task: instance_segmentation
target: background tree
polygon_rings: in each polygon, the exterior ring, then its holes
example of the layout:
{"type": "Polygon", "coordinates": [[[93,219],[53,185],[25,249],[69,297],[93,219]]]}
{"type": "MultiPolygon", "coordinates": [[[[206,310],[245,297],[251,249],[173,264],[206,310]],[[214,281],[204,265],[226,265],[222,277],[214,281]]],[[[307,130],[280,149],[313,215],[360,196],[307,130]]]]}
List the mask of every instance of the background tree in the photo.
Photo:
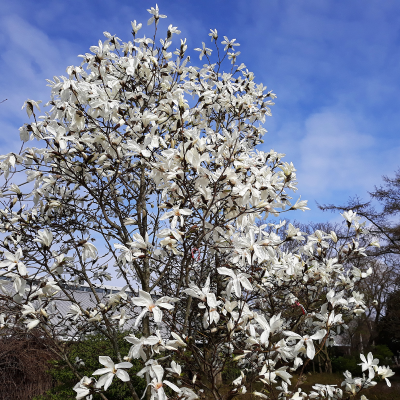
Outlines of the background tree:
{"type": "Polygon", "coordinates": [[[327,205],[319,206],[323,211],[341,211],[352,209],[366,221],[368,233],[381,246],[372,248],[368,252],[368,257],[359,261],[371,266],[373,271],[372,275],[360,284],[363,292],[367,295],[368,310],[365,314],[363,324],[369,333],[366,345],[370,347],[379,335],[381,344],[384,336],[389,339],[387,333],[383,331],[386,309],[394,300],[396,288],[396,283],[399,279],[400,231],[400,224],[397,217],[400,210],[400,171],[396,171],[394,177],[383,176],[383,185],[376,187],[374,191],[369,193],[371,199],[366,203],[358,197],[353,198],[344,206],[327,205]]]}
{"type": "Polygon", "coordinates": [[[400,255],[400,224],[397,218],[400,208],[400,170],[395,172],[394,179],[383,175],[383,186],[375,187],[374,191],[369,193],[370,197],[370,201],[364,202],[359,196],[349,200],[348,204],[343,206],[327,205],[319,205],[319,208],[325,211],[345,211],[350,209],[354,211],[368,222],[368,231],[378,239],[380,239],[380,248],[375,248],[375,255],[382,255],[389,254],[400,255]]]}
{"type": "Polygon", "coordinates": [[[378,333],[377,342],[381,344],[386,344],[391,349],[394,354],[398,356],[400,351],[400,314],[399,307],[400,293],[398,284],[399,280],[397,279],[395,288],[388,296],[386,301],[385,314],[381,316],[378,326],[378,333]]]}

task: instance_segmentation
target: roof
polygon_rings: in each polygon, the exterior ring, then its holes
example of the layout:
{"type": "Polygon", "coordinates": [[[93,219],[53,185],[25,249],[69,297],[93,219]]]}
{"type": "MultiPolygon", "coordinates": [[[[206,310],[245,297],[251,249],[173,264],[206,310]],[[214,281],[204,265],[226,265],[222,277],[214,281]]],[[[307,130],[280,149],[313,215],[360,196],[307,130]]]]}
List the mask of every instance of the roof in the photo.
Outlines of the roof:
{"type": "MultiPolygon", "coordinates": [[[[56,293],[53,298],[54,302],[54,313],[49,313],[50,325],[55,327],[56,334],[60,339],[72,338],[78,333],[78,329],[72,323],[73,319],[69,313],[73,302],[79,304],[81,310],[91,312],[97,307],[99,303],[107,304],[111,296],[123,290],[121,287],[106,285],[97,285],[93,288],[99,300],[96,300],[93,292],[88,284],[76,284],[65,282],[67,283],[57,285],[67,290],[65,294],[64,291],[56,293]]],[[[140,306],[126,309],[127,315],[126,321],[122,328],[124,330],[134,330],[134,325],[137,316],[141,310],[140,306]]],[[[4,294],[13,296],[16,292],[10,276],[0,276],[0,293],[4,291],[4,294]]],[[[27,285],[27,290],[29,290],[29,284],[36,288],[40,281],[38,280],[31,280],[27,285]]],[[[40,299],[30,301],[35,306],[39,306],[40,299]]],[[[129,299],[133,294],[130,290],[125,291],[129,299]]],[[[102,325],[102,322],[94,322],[92,326],[95,328],[97,324],[102,325]]],[[[114,314],[120,314],[117,310],[114,314]]],[[[88,326],[86,320],[84,325],[88,326]]]]}

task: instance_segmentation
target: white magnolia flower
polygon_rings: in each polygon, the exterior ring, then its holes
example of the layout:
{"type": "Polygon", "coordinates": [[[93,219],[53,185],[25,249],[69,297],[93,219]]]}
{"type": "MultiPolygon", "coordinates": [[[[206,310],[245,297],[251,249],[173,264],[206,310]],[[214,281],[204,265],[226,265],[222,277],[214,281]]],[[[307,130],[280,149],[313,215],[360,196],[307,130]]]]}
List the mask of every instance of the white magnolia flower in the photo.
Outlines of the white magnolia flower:
{"type": "Polygon", "coordinates": [[[19,249],[13,254],[9,252],[5,251],[4,255],[6,259],[5,261],[0,262],[0,268],[4,267],[8,267],[8,271],[10,271],[15,268],[17,268],[18,272],[23,276],[27,276],[27,269],[23,262],[19,260],[23,259],[23,253],[21,248],[17,248],[19,249]]]}
{"type": "Polygon", "coordinates": [[[132,23],[131,21],[132,30],[134,33],[135,35],[142,27],[142,23],[137,24],[135,19],[132,23]]]}
{"type": "Polygon", "coordinates": [[[306,200],[301,201],[301,196],[296,202],[293,206],[292,204],[292,209],[297,209],[303,211],[310,210],[307,206],[308,201],[306,200]]]}
{"type": "Polygon", "coordinates": [[[29,117],[31,116],[34,110],[34,107],[36,107],[38,111],[40,111],[39,104],[43,101],[35,101],[30,99],[25,101],[22,107],[22,109],[26,107],[26,111],[29,117]]]}
{"type": "Polygon", "coordinates": [[[210,276],[208,276],[204,286],[201,290],[197,285],[196,285],[192,283],[189,283],[189,288],[183,290],[182,292],[188,294],[188,295],[199,299],[204,302],[207,300],[207,294],[209,293],[210,289],[210,276]]]}
{"type": "Polygon", "coordinates": [[[157,329],[156,335],[152,335],[146,338],[144,336],[139,339],[133,334],[125,337],[125,340],[133,344],[129,352],[128,357],[129,359],[133,358],[137,358],[141,357],[145,361],[147,360],[147,356],[144,350],[144,346],[152,346],[152,354],[154,350],[157,354],[161,348],[161,350],[166,349],[175,350],[171,346],[165,345],[163,340],[159,331],[157,329]]]}
{"type": "Polygon", "coordinates": [[[149,240],[147,232],[144,239],[139,233],[135,233],[131,236],[133,236],[134,241],[127,244],[130,245],[132,247],[141,249],[145,250],[149,247],[151,246],[151,245],[148,240],[149,240]]]}
{"type": "Polygon", "coordinates": [[[168,18],[166,17],[168,16],[159,14],[159,9],[157,4],[156,3],[156,7],[150,7],[152,8],[147,10],[150,14],[154,15],[148,21],[148,25],[152,24],[152,23],[154,20],[156,25],[157,25],[160,18],[168,18]]]}
{"type": "Polygon", "coordinates": [[[80,307],[76,304],[72,304],[68,313],[67,312],[67,316],[70,316],[75,322],[78,318],[78,317],[83,315],[83,314],[80,307]]]}
{"type": "Polygon", "coordinates": [[[375,377],[374,368],[378,365],[379,361],[378,359],[374,359],[372,354],[373,353],[369,352],[366,359],[363,354],[360,354],[360,358],[362,362],[362,363],[359,364],[362,368],[363,373],[364,371],[368,370],[369,374],[369,379],[373,379],[374,375],[375,377]]]}
{"type": "MultiPolygon", "coordinates": [[[[77,392],[76,399],[78,400],[83,399],[90,394],[90,390],[89,386],[91,386],[94,381],[94,378],[90,378],[86,376],[85,376],[74,386],[73,390],[77,392]]],[[[91,395],[89,399],[91,399],[91,395]]]]}
{"type": "Polygon", "coordinates": [[[354,212],[351,210],[347,211],[346,211],[341,214],[347,222],[348,226],[352,226],[351,225],[353,221],[357,221],[361,218],[359,217],[358,217],[356,212],[354,212]]]}
{"type": "Polygon", "coordinates": [[[123,308],[120,313],[120,314],[115,315],[110,318],[114,320],[119,320],[119,326],[122,327],[125,323],[127,319],[126,310],[123,308]]]}
{"type": "Polygon", "coordinates": [[[183,216],[186,215],[190,215],[194,212],[193,211],[189,209],[180,209],[179,206],[174,206],[172,210],[165,213],[160,219],[160,220],[164,220],[169,218],[172,217],[171,225],[171,229],[175,229],[176,226],[179,218],[181,228],[184,224],[184,220],[183,216]]]}
{"type": "Polygon", "coordinates": [[[125,338],[128,342],[133,344],[130,349],[128,355],[128,359],[132,359],[133,358],[135,359],[140,357],[145,361],[147,360],[147,356],[143,348],[147,344],[147,338],[143,336],[139,339],[133,334],[130,335],[125,337],[125,338]]]}
{"type": "Polygon", "coordinates": [[[257,391],[254,391],[252,394],[258,397],[269,400],[270,398],[271,397],[267,395],[257,391]]]}
{"type": "Polygon", "coordinates": [[[22,309],[23,307],[22,315],[25,316],[30,314],[34,315],[36,314],[36,310],[33,304],[29,302],[28,304],[24,305],[23,305],[22,309]]]}
{"type": "Polygon", "coordinates": [[[241,375],[239,377],[232,381],[232,385],[237,386],[241,385],[242,383],[243,377],[244,379],[244,375],[243,371],[241,371],[241,375]]]}
{"type": "Polygon", "coordinates": [[[286,162],[283,162],[279,167],[283,172],[286,177],[290,177],[296,170],[292,162],[290,164],[286,162]]]}
{"type": "Polygon", "coordinates": [[[46,281],[48,282],[43,282],[40,286],[38,290],[33,293],[32,293],[31,297],[36,297],[34,296],[43,297],[51,297],[61,291],[61,288],[58,286],[56,281],[46,281]]]}
{"type": "Polygon", "coordinates": [[[376,372],[383,380],[384,378],[386,382],[389,387],[391,386],[391,384],[389,380],[387,379],[395,374],[389,367],[383,366],[379,366],[375,367],[376,372]]]}
{"type": "Polygon", "coordinates": [[[176,350],[180,347],[187,347],[187,345],[183,339],[178,335],[174,332],[171,332],[171,337],[172,335],[174,339],[168,340],[165,346],[173,349],[176,350]]]}
{"type": "Polygon", "coordinates": [[[121,254],[118,258],[118,260],[122,262],[123,265],[126,265],[126,262],[130,263],[131,262],[139,257],[143,255],[142,251],[138,251],[134,252],[126,246],[116,243],[115,242],[114,247],[117,249],[121,250],[121,254]]]}
{"type": "Polygon", "coordinates": [[[160,323],[162,320],[162,312],[160,308],[170,309],[174,309],[174,306],[164,301],[164,297],[154,302],[152,298],[149,293],[145,292],[146,291],[139,290],[139,297],[132,298],[131,302],[135,305],[145,307],[137,318],[135,323],[135,327],[137,327],[144,316],[148,312],[152,312],[156,323],[160,323]]]}
{"type": "Polygon", "coordinates": [[[220,316],[218,311],[218,307],[221,302],[216,300],[215,294],[213,293],[208,293],[207,296],[207,300],[208,310],[205,311],[203,317],[203,324],[204,328],[206,328],[213,323],[213,322],[218,323],[220,316]]]}
{"type": "Polygon", "coordinates": [[[125,285],[119,292],[110,294],[109,296],[108,305],[114,307],[120,303],[121,299],[127,300],[127,295],[125,292],[128,287],[128,285],[125,285]]]}
{"type": "Polygon", "coordinates": [[[316,332],[314,335],[310,336],[306,335],[302,336],[294,332],[288,331],[282,332],[291,339],[300,339],[294,348],[294,352],[299,352],[306,344],[306,353],[308,358],[313,359],[315,354],[315,349],[314,345],[313,340],[320,340],[325,337],[327,332],[323,329],[316,332]]]}
{"type": "Polygon", "coordinates": [[[26,287],[27,285],[26,280],[17,276],[17,277],[14,278],[14,283],[13,285],[16,291],[16,293],[13,297],[13,298],[17,303],[21,303],[21,302],[23,299],[26,291],[26,287]]]}
{"type": "Polygon", "coordinates": [[[95,246],[91,243],[90,242],[86,242],[82,245],[83,249],[82,256],[83,261],[85,261],[90,258],[95,259],[97,259],[97,250],[95,246]]]}
{"type": "Polygon", "coordinates": [[[37,326],[40,322],[41,321],[37,318],[38,310],[37,311],[32,303],[27,303],[29,304],[23,305],[23,308],[22,315],[28,318],[23,322],[27,325],[28,330],[30,330],[37,326]]]}
{"type": "Polygon", "coordinates": [[[102,315],[102,313],[98,310],[96,309],[91,311],[90,310],[89,315],[88,322],[101,322],[103,318],[102,315]]]}
{"type": "Polygon", "coordinates": [[[284,322],[280,315],[280,313],[277,315],[272,316],[269,322],[266,319],[263,315],[256,314],[255,319],[260,326],[261,326],[263,330],[269,332],[273,334],[279,330],[283,324],[284,322]]]}
{"type": "Polygon", "coordinates": [[[231,279],[228,285],[227,290],[228,296],[230,296],[230,288],[233,287],[233,289],[237,297],[241,297],[241,286],[250,291],[254,290],[248,278],[250,275],[243,273],[241,273],[235,274],[234,271],[225,267],[221,267],[217,269],[218,273],[222,275],[227,275],[232,278],[231,279]]]}
{"type": "Polygon", "coordinates": [[[195,400],[199,398],[199,397],[192,389],[185,387],[181,387],[181,393],[180,391],[181,396],[182,396],[187,400],[195,400]]]}
{"type": "Polygon", "coordinates": [[[27,326],[28,331],[34,328],[38,325],[39,325],[40,321],[41,320],[39,320],[35,318],[35,319],[30,320],[26,320],[25,322],[27,326]]]}
{"type": "Polygon", "coordinates": [[[227,51],[229,49],[234,49],[234,47],[239,46],[241,45],[239,43],[235,43],[236,41],[236,39],[233,39],[229,40],[225,35],[224,37],[224,41],[223,41],[220,43],[225,45],[224,50],[225,51],[227,51]]]}
{"type": "Polygon", "coordinates": [[[53,234],[48,229],[44,229],[44,230],[38,232],[37,236],[33,241],[41,244],[46,247],[50,247],[51,244],[53,239],[53,234]]]}
{"type": "Polygon", "coordinates": [[[204,55],[211,55],[212,51],[211,49],[207,48],[206,47],[204,42],[202,42],[202,48],[197,48],[193,49],[196,51],[200,51],[200,54],[199,57],[201,61],[204,55]]]}
{"type": "Polygon", "coordinates": [[[218,38],[218,34],[217,29],[212,30],[212,29],[209,30],[212,31],[208,34],[211,38],[211,41],[219,39],[218,38]]]}
{"type": "Polygon", "coordinates": [[[104,386],[104,390],[107,390],[109,386],[110,386],[115,375],[124,382],[126,382],[130,380],[128,373],[123,368],[131,368],[133,365],[129,362],[123,362],[116,364],[112,361],[110,357],[106,356],[99,356],[99,362],[106,367],[104,368],[98,369],[91,375],[102,375],[96,384],[97,389],[104,386]]]}
{"type": "Polygon", "coordinates": [[[177,248],[177,244],[178,244],[177,240],[170,237],[165,237],[160,243],[160,245],[165,247],[170,250],[176,255],[181,254],[178,250],[177,248]]]}
{"type": "Polygon", "coordinates": [[[17,194],[17,195],[21,195],[22,193],[18,185],[14,184],[11,184],[8,189],[8,190],[13,192],[17,194]]]}
{"type": "Polygon", "coordinates": [[[135,225],[137,224],[137,220],[133,218],[129,218],[131,217],[124,219],[123,223],[125,223],[123,224],[127,226],[130,225],[135,225]]]}
{"type": "Polygon", "coordinates": [[[74,365],[78,367],[79,368],[83,367],[85,366],[85,362],[78,356],[76,356],[75,359],[74,365]]]}
{"type": "Polygon", "coordinates": [[[158,400],[165,400],[167,399],[163,386],[165,385],[164,384],[168,386],[176,392],[179,394],[180,390],[176,385],[171,382],[167,380],[163,380],[164,370],[161,365],[155,365],[152,367],[153,373],[154,371],[154,376],[150,384],[153,392],[158,396],[158,400]]]}
{"type": "Polygon", "coordinates": [[[176,376],[176,375],[180,376],[182,372],[182,370],[181,366],[174,361],[172,361],[171,364],[171,368],[167,368],[165,369],[171,373],[171,374],[176,376]]]}
{"type": "Polygon", "coordinates": [[[64,254],[58,254],[60,255],[55,255],[55,261],[51,267],[50,271],[55,274],[60,275],[62,274],[64,269],[64,265],[71,259],[64,254]]]}

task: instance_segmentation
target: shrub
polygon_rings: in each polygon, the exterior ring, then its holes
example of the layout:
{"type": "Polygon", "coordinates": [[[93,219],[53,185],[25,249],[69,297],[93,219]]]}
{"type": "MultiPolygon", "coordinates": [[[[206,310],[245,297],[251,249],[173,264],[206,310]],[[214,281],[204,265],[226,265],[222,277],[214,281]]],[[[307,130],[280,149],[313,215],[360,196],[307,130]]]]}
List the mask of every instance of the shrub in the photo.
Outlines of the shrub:
{"type": "MultiPolygon", "coordinates": [[[[84,341],[73,343],[68,343],[68,358],[71,363],[78,363],[80,359],[84,363],[79,369],[81,376],[90,376],[94,370],[102,367],[99,363],[99,355],[104,354],[113,354],[115,359],[115,353],[109,341],[103,335],[98,334],[94,335],[88,335],[84,341]]],[[[50,367],[48,371],[55,383],[54,388],[43,395],[35,397],[34,400],[66,400],[75,399],[76,395],[72,388],[76,384],[77,379],[64,360],[50,361],[50,367]]],[[[108,400],[126,400],[131,398],[128,386],[123,382],[118,379],[114,379],[113,383],[107,392],[107,396],[108,400]]],[[[142,367],[138,360],[132,360],[133,367],[128,371],[131,381],[140,397],[145,389],[146,384],[144,380],[135,375],[142,367]]],[[[118,345],[121,353],[127,354],[131,345],[123,339],[126,333],[120,333],[118,345]]],[[[93,399],[100,399],[100,396],[94,394],[93,399]]]]}
{"type": "Polygon", "coordinates": [[[346,371],[346,370],[350,372],[354,375],[358,375],[360,371],[360,367],[358,364],[361,362],[359,356],[338,356],[340,357],[336,357],[332,358],[332,368],[333,372],[337,373],[341,373],[346,371]]]}

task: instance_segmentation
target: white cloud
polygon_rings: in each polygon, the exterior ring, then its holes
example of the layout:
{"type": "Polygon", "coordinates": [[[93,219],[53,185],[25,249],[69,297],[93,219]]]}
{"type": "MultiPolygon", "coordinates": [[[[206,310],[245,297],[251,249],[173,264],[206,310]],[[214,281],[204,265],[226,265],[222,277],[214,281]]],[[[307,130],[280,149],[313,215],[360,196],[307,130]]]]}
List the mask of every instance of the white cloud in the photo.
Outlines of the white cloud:
{"type": "Polygon", "coordinates": [[[365,188],[374,179],[378,179],[375,166],[371,161],[371,156],[375,142],[374,136],[359,132],[354,122],[348,115],[331,111],[326,111],[309,116],[305,122],[305,135],[299,144],[300,158],[298,177],[302,188],[312,195],[327,191],[332,192],[338,190],[347,190],[357,188],[365,188]]]}
{"type": "Polygon", "coordinates": [[[15,14],[1,16],[2,33],[0,37],[0,46],[4,49],[0,55],[0,61],[2,65],[2,73],[0,77],[1,97],[0,101],[7,98],[8,100],[0,105],[1,135],[2,139],[1,148],[1,155],[10,151],[18,151],[20,147],[18,128],[25,122],[29,122],[25,112],[20,109],[27,98],[46,101],[50,98],[50,91],[46,84],[45,79],[64,73],[67,66],[78,60],[71,50],[73,46],[65,40],[55,40],[40,29],[34,26],[26,20],[15,14]]]}

